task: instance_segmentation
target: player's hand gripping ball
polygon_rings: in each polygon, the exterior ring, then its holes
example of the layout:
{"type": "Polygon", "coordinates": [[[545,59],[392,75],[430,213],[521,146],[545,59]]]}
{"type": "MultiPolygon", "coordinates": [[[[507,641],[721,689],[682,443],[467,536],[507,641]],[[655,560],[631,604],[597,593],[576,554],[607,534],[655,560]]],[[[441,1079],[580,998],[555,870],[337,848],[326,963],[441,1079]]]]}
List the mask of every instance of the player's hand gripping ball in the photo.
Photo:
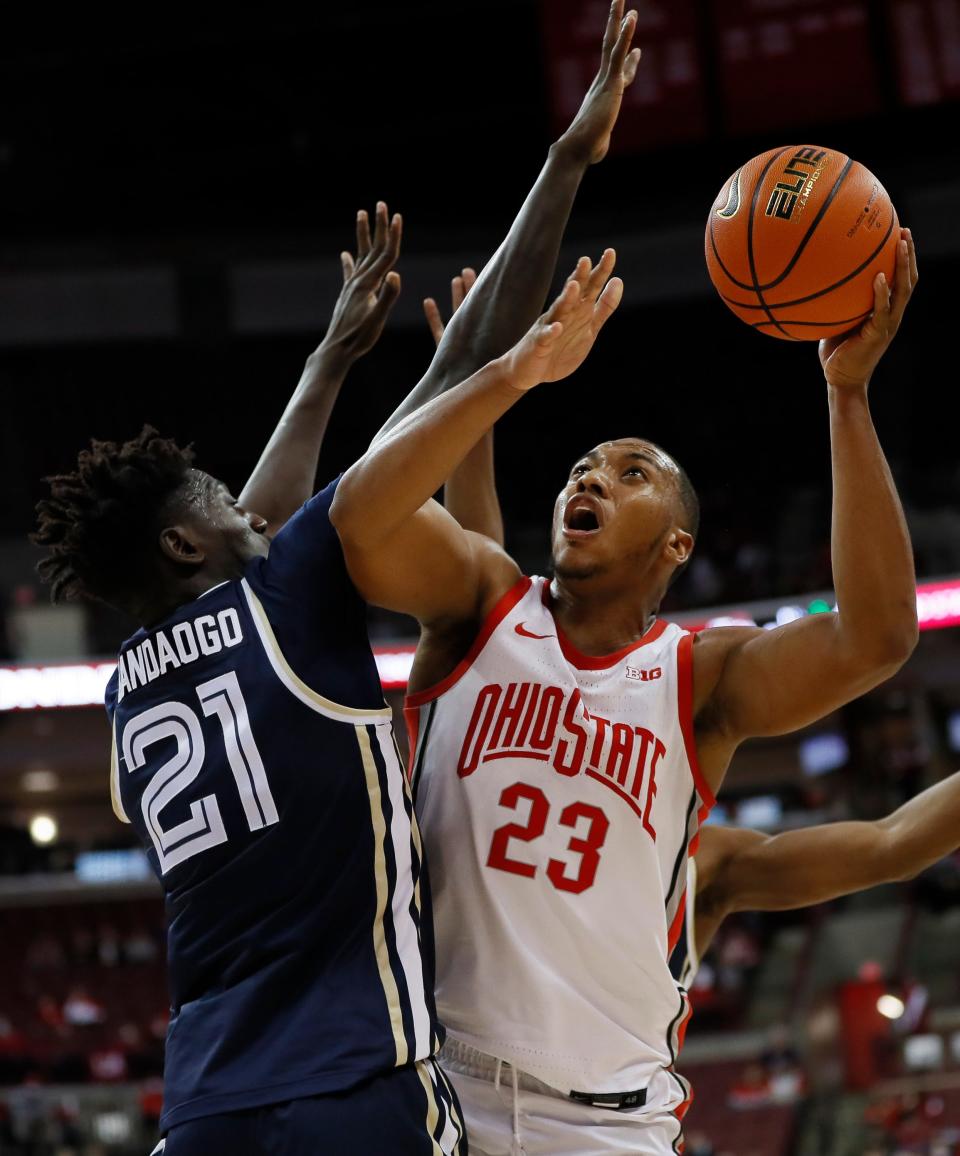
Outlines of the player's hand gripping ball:
{"type": "Polygon", "coordinates": [[[884,188],[868,169],[842,153],[810,144],[772,149],[746,162],[725,182],[708,216],[704,251],[711,280],[724,302],[735,314],[758,331],[787,340],[817,340],[842,334],[862,324],[874,308],[873,280],[881,271],[892,284],[900,232],[897,214],[884,188]]]}

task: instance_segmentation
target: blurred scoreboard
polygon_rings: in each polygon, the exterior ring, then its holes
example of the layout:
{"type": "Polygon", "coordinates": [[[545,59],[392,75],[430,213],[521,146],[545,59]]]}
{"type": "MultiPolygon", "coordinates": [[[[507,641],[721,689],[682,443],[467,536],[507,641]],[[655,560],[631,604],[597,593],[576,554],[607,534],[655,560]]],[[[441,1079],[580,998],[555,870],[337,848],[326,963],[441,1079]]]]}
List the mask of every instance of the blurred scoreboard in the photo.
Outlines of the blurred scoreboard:
{"type": "MultiPolygon", "coordinates": [[[[629,151],[702,137],[707,129],[702,64],[699,45],[700,27],[696,4],[691,0],[650,0],[636,4],[639,20],[635,43],[642,47],[643,57],[636,81],[626,93],[614,140],[617,151],[629,151]]],[[[608,0],[543,0],[542,7],[545,47],[553,117],[557,129],[565,128],[573,117],[598,68],[600,39],[609,10],[608,0]]]]}
{"type": "MultiPolygon", "coordinates": [[[[717,130],[732,134],[765,133],[838,120],[851,120],[881,114],[888,93],[907,107],[932,104],[960,97],[960,0],[629,0],[640,12],[636,42],[644,56],[635,84],[627,92],[614,141],[616,151],[627,152],[702,139],[717,130]]],[[[551,108],[555,129],[567,126],[598,67],[600,35],[609,9],[607,0],[542,0],[541,7],[551,108]]]]}
{"type": "Polygon", "coordinates": [[[731,134],[763,132],[791,125],[863,116],[878,112],[881,105],[877,66],[871,44],[867,3],[863,0],[725,0],[711,4],[724,126],[731,134]]]}
{"type": "Polygon", "coordinates": [[[899,96],[903,103],[910,106],[927,105],[960,98],[960,0],[891,0],[889,7],[890,37],[896,49],[895,64],[899,96]]]}

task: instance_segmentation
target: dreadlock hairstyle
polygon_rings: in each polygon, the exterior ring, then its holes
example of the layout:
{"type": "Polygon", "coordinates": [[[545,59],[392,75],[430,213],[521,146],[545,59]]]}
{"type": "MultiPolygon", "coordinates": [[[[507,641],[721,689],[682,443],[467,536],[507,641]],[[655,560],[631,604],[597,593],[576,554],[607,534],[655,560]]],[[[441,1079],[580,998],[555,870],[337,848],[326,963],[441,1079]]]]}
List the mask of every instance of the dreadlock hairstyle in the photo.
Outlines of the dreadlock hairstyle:
{"type": "Polygon", "coordinates": [[[38,525],[30,541],[50,550],[36,568],[42,580],[51,584],[51,601],[83,598],[113,603],[146,574],[151,547],[162,507],[188,478],[194,456],[191,445],[181,449],[173,440],[161,438],[153,427],[145,426],[138,436],[124,443],[91,440],[90,449],[79,452],[76,472],[45,478],[51,489],[51,497],[37,504],[38,525]]]}

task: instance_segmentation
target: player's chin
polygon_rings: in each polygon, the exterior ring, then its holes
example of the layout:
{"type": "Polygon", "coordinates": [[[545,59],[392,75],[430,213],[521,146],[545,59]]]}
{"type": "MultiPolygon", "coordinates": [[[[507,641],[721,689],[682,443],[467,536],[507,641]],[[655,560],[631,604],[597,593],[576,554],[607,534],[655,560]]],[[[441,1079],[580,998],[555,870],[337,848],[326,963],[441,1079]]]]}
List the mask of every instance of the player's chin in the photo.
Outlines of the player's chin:
{"type": "Polygon", "coordinates": [[[555,544],[552,561],[554,574],[561,579],[576,580],[586,579],[604,571],[606,559],[602,551],[596,549],[592,543],[580,542],[573,544],[562,540],[555,544]]]}

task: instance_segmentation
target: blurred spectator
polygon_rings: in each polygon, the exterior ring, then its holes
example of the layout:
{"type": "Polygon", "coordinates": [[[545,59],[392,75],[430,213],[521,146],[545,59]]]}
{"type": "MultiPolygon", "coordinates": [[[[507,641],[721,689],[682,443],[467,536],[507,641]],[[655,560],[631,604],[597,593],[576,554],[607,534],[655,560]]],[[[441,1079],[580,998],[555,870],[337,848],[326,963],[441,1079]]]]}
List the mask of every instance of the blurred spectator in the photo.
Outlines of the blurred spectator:
{"type": "Polygon", "coordinates": [[[37,998],[36,1009],[37,1017],[42,1024],[51,1029],[58,1030],[64,1028],[64,1016],[59,1002],[50,995],[42,995],[37,998]]]}
{"type": "Polygon", "coordinates": [[[155,1131],[158,1126],[163,1104],[163,1086],[162,1079],[156,1077],[145,1081],[141,1088],[139,1100],[141,1114],[144,1125],[151,1132],[155,1131]]]}
{"type": "Polygon", "coordinates": [[[153,962],[158,957],[158,947],[155,940],[144,927],[140,926],[132,931],[125,939],[123,945],[124,958],[131,963],[144,963],[153,962]]]}
{"type": "Polygon", "coordinates": [[[129,1072],[126,1052],[119,1043],[113,1043],[92,1051],[88,1058],[90,1078],[98,1082],[121,1082],[127,1079],[129,1072]]]}
{"type": "Polygon", "coordinates": [[[121,961],[121,943],[119,935],[115,927],[103,924],[98,928],[97,943],[97,952],[101,965],[112,967],[117,966],[121,961]]]}
{"type": "Polygon", "coordinates": [[[63,1018],[67,1024],[84,1027],[100,1024],[106,1019],[106,1010],[102,1004],[91,996],[84,986],[78,984],[70,992],[63,1004],[63,1018]]]}
{"type": "Polygon", "coordinates": [[[731,1107],[740,1108],[749,1108],[763,1106],[770,1102],[770,1091],[766,1072],[761,1063],[752,1063],[745,1068],[736,1082],[730,1090],[728,1097],[728,1101],[731,1107]]]}
{"type": "Polygon", "coordinates": [[[95,937],[88,927],[78,926],[72,929],[70,940],[70,955],[73,965],[84,966],[94,962],[96,958],[97,947],[95,937]]]}
{"type": "Polygon", "coordinates": [[[709,1138],[703,1132],[695,1132],[690,1134],[687,1139],[685,1151],[686,1156],[715,1156],[716,1150],[709,1138]]]}

